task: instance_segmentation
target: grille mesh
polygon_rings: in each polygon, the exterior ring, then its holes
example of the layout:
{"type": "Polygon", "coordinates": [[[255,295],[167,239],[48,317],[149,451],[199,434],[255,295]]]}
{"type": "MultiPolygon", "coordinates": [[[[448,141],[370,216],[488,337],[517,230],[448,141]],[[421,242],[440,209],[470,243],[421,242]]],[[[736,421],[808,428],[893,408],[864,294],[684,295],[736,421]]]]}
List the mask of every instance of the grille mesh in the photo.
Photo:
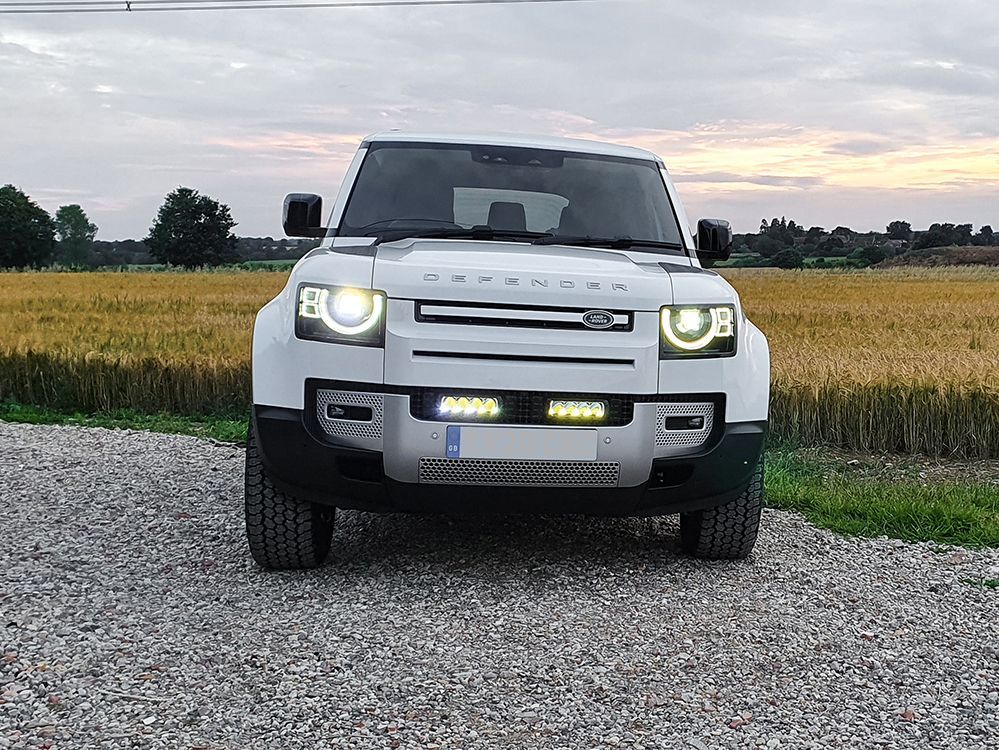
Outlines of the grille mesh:
{"type": "Polygon", "coordinates": [[[319,389],[316,394],[316,413],[319,424],[326,433],[333,437],[381,441],[383,433],[383,398],[381,394],[325,390],[319,389]],[[368,422],[330,419],[326,413],[330,404],[371,408],[373,418],[368,422]]]}
{"type": "Polygon", "coordinates": [[[428,484],[461,485],[524,486],[542,487],[549,486],[572,487],[616,487],[619,481],[620,464],[616,462],[586,462],[511,460],[455,459],[425,457],[420,459],[419,472],[419,482],[428,484]]]}
{"type": "Polygon", "coordinates": [[[712,431],[714,420],[714,404],[708,402],[698,403],[681,403],[661,403],[657,405],[656,426],[656,446],[661,447],[694,447],[702,445],[707,442],[712,431]],[[669,417],[704,417],[704,427],[699,430],[688,430],[672,431],[666,429],[665,420],[669,417]]]}

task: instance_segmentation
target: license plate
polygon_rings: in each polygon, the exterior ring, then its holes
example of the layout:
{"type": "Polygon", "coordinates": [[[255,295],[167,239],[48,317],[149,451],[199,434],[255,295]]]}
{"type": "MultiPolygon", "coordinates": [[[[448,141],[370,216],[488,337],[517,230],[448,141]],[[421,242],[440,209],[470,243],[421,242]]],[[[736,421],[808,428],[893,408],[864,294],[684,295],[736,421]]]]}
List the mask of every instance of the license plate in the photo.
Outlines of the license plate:
{"type": "Polygon", "coordinates": [[[569,461],[595,461],[597,457],[598,435],[596,430],[471,426],[450,425],[447,429],[447,458],[458,459],[558,460],[569,461]]]}

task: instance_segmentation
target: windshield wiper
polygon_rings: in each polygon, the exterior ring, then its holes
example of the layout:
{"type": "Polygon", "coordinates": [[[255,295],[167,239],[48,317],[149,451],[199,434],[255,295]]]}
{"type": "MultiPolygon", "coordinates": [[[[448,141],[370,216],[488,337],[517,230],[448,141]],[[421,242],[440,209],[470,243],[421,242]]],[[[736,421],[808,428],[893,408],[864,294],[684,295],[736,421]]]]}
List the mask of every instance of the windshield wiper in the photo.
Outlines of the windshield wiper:
{"type": "Polygon", "coordinates": [[[684,250],[684,246],[680,242],[675,242],[652,240],[647,240],[641,239],[639,240],[632,240],[631,248],[635,248],[650,247],[648,248],[675,250],[684,250]]]}
{"type": "Polygon", "coordinates": [[[549,233],[501,229],[483,225],[470,228],[406,229],[389,229],[368,233],[377,236],[374,245],[405,239],[457,239],[490,240],[498,238],[507,238],[536,240],[553,236],[549,233]]]}
{"type": "Polygon", "coordinates": [[[624,249],[632,246],[633,240],[629,237],[610,238],[589,236],[554,235],[537,239],[533,244],[538,245],[571,245],[589,247],[606,247],[614,249],[624,249]]]}
{"type": "Polygon", "coordinates": [[[653,240],[637,240],[627,236],[621,236],[613,238],[606,237],[556,235],[538,238],[533,244],[538,245],[560,245],[590,247],[604,247],[612,249],[628,249],[638,247],[649,247],[661,249],[683,250],[682,245],[678,243],[653,240]]]}
{"type": "Polygon", "coordinates": [[[413,228],[412,225],[417,225],[427,230],[434,229],[464,229],[461,225],[449,220],[426,218],[391,218],[377,221],[353,229],[357,232],[369,236],[386,231],[399,231],[409,228],[413,228]]]}

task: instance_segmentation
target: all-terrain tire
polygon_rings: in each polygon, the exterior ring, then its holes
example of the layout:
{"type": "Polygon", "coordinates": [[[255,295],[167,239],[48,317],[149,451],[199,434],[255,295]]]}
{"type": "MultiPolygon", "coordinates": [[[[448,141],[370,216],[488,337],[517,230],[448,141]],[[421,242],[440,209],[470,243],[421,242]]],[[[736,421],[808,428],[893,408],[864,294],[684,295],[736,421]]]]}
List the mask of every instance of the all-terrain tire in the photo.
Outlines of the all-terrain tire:
{"type": "Polygon", "coordinates": [[[295,570],[316,568],[323,564],[329,552],[333,532],[334,509],[298,499],[277,489],[270,480],[257,449],[256,438],[251,424],[247,437],[245,472],[245,512],[247,537],[252,558],[262,567],[269,570],[295,570]]]}
{"type": "Polygon", "coordinates": [[[761,458],[748,486],[738,498],[724,505],[706,510],[683,513],[680,520],[681,546],[684,552],[696,558],[712,560],[734,560],[747,558],[756,544],[764,501],[764,466],[761,458]]]}

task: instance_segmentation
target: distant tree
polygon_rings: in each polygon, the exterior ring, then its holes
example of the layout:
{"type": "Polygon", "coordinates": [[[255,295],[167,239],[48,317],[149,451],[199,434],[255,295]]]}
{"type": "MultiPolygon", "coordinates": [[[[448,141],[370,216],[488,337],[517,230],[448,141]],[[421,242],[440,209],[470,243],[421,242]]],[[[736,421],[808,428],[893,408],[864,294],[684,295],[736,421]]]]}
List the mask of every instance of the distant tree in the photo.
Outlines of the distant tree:
{"type": "Polygon", "coordinates": [[[791,236],[795,238],[800,238],[806,236],[806,231],[803,226],[797,225],[795,221],[791,220],[787,222],[787,229],[791,236]]]}
{"type": "Polygon", "coordinates": [[[110,266],[147,265],[155,262],[145,242],[133,240],[113,241],[104,241],[96,240],[91,251],[91,264],[95,266],[110,266]]]}
{"type": "Polygon", "coordinates": [[[237,239],[231,231],[235,226],[229,207],[190,188],[180,187],[167,195],[145,242],[153,256],[160,262],[189,268],[206,265],[216,265],[237,260],[236,245],[237,239]]]}
{"type": "Polygon", "coordinates": [[[801,269],[804,265],[804,256],[797,250],[790,248],[785,248],[773,256],[773,264],[779,268],[788,269],[801,269]]]}
{"type": "Polygon", "coordinates": [[[859,261],[865,266],[878,264],[886,259],[886,253],[880,247],[874,246],[867,246],[857,248],[847,256],[849,260],[855,261],[859,261]]]}
{"type": "Polygon", "coordinates": [[[99,228],[90,221],[83,209],[77,203],[60,207],[55,216],[54,222],[59,241],[57,257],[60,262],[68,266],[82,266],[88,262],[93,243],[99,228]]]}
{"type": "Polygon", "coordinates": [[[972,224],[966,224],[956,225],[951,223],[933,223],[928,230],[920,235],[913,245],[913,249],[920,249],[951,246],[962,246],[972,244],[972,224]]]}
{"type": "Polygon", "coordinates": [[[753,250],[765,258],[771,258],[786,247],[783,243],[772,237],[769,233],[758,238],[753,246],[753,250]]]}
{"type": "Polygon", "coordinates": [[[835,236],[846,238],[852,237],[855,233],[852,229],[842,226],[838,226],[830,233],[835,236]]]}
{"type": "Polygon", "coordinates": [[[761,235],[775,241],[784,247],[791,247],[794,245],[796,225],[793,221],[789,223],[783,216],[781,219],[773,218],[769,224],[764,220],[761,225],[761,235]]]}
{"type": "Polygon", "coordinates": [[[0,188],[0,267],[12,268],[41,267],[50,263],[55,249],[55,229],[50,215],[16,187],[8,184],[0,188]]]}
{"type": "Polygon", "coordinates": [[[879,249],[886,259],[894,257],[904,252],[904,250],[900,250],[890,243],[888,242],[884,242],[875,246],[879,249]]]}
{"type": "Polygon", "coordinates": [[[981,246],[993,246],[999,243],[999,239],[990,225],[984,225],[973,238],[973,244],[981,246]]]}
{"type": "Polygon", "coordinates": [[[751,252],[750,239],[751,237],[754,241],[757,235],[739,234],[735,234],[733,237],[733,246],[732,250],[733,254],[742,254],[751,252]]]}
{"type": "Polygon", "coordinates": [[[908,241],[912,239],[912,229],[910,223],[901,220],[897,220],[887,224],[886,231],[889,239],[908,241]]]}
{"type": "Polygon", "coordinates": [[[805,242],[812,244],[818,244],[823,237],[827,235],[826,231],[822,227],[814,226],[808,229],[805,235],[805,242]]]}
{"type": "Polygon", "coordinates": [[[822,241],[819,246],[819,251],[822,256],[827,257],[845,257],[848,253],[845,243],[841,237],[837,236],[829,236],[822,241]]]}

